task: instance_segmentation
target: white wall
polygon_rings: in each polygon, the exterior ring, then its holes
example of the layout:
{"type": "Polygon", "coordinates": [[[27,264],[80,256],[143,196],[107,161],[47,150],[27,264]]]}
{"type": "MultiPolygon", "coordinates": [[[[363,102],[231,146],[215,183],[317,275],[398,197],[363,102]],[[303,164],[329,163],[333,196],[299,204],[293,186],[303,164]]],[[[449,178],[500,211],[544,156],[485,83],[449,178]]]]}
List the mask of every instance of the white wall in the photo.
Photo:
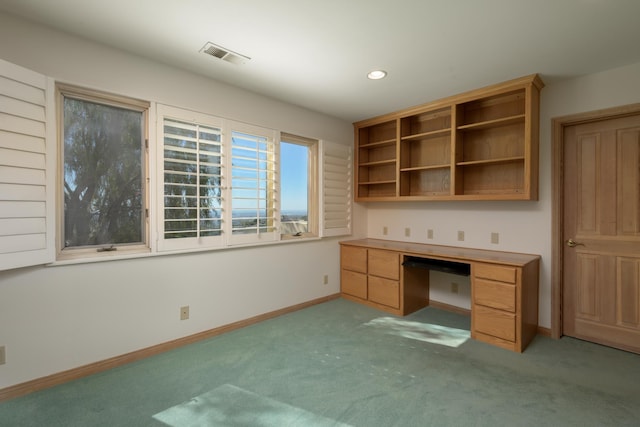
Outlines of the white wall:
{"type": "MultiPolygon", "coordinates": [[[[7,364],[0,366],[0,388],[143,348],[273,310],[339,292],[339,267],[338,238],[319,241],[184,255],[51,267],[39,267],[0,272],[0,345],[6,346],[7,364]],[[192,319],[179,322],[178,307],[189,304],[192,319]],[[329,274],[329,285],[322,285],[322,275],[329,274]]],[[[550,327],[551,223],[551,117],[640,101],[640,64],[634,65],[549,85],[542,92],[541,131],[540,200],[536,202],[460,202],[356,205],[354,219],[355,235],[542,254],[540,325],[550,327]],[[490,232],[500,232],[500,244],[490,244],[490,232]],[[465,242],[457,242],[457,230],[465,231],[465,242]],[[434,240],[426,240],[426,229],[434,229],[434,240]],[[411,238],[404,237],[404,227],[411,227],[411,238]],[[390,234],[382,236],[382,226],[387,226],[390,234]]],[[[242,121],[342,143],[352,144],[352,129],[350,124],[221,84],[208,79],[58,33],[0,14],[0,58],[67,82],[184,107],[242,121]]],[[[454,276],[435,274],[432,285],[432,298],[463,307],[468,305],[468,285],[461,281],[461,295],[453,299],[448,291],[449,282],[459,280],[454,276]]]]}
{"type": "MultiPolygon", "coordinates": [[[[0,346],[5,345],[7,363],[0,366],[0,388],[105,359],[254,316],[339,292],[339,238],[175,256],[167,256],[72,265],[27,268],[0,272],[0,346]],[[190,305],[190,320],[179,321],[179,306],[190,305]],[[329,285],[322,284],[324,274],[329,275],[329,285]]],[[[266,98],[192,74],[24,22],[0,13],[0,58],[66,82],[139,98],[188,108],[236,120],[345,144],[352,144],[353,132],[350,123],[266,98]]],[[[359,207],[354,216],[355,233],[363,236],[366,231],[366,216],[359,207]]]]}
{"type": "MultiPolygon", "coordinates": [[[[368,205],[368,237],[449,245],[539,254],[542,258],[540,288],[539,323],[545,327],[551,327],[551,280],[552,186],[551,120],[556,117],[640,102],[640,63],[577,78],[563,80],[546,86],[541,93],[540,163],[539,200],[531,202],[434,202],[393,205],[378,203],[368,205]],[[499,232],[499,244],[491,244],[491,232],[499,232]],[[465,241],[460,243],[457,239],[458,230],[465,231],[465,241]],[[434,229],[434,237],[431,241],[427,239],[426,229],[434,229]],[[408,226],[411,230],[411,237],[406,238],[403,231],[408,226]],[[383,236],[382,231],[384,226],[388,227],[388,236],[383,236]]],[[[431,299],[469,309],[468,295],[461,294],[468,291],[468,280],[454,276],[431,273],[431,299]],[[450,292],[450,282],[459,282],[461,291],[459,296],[450,292]]]]}

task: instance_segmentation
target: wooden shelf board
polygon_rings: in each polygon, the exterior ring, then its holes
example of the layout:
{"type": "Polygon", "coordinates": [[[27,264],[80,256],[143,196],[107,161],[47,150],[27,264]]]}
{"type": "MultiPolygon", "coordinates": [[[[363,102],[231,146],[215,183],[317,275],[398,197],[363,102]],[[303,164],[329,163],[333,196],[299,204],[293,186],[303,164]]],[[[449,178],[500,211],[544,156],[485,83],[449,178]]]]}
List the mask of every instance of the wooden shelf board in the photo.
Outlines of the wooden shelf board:
{"type": "Polygon", "coordinates": [[[465,161],[456,163],[457,166],[485,165],[505,163],[516,162],[524,161],[524,156],[518,156],[516,157],[510,157],[494,159],[488,159],[469,161],[465,161]]]}
{"type": "Polygon", "coordinates": [[[461,125],[456,128],[461,131],[472,130],[479,130],[492,127],[503,126],[519,123],[524,123],[525,119],[525,114],[507,117],[486,121],[468,124],[461,125]]]}
{"type": "Polygon", "coordinates": [[[357,166],[375,166],[392,164],[396,163],[396,159],[388,159],[390,160],[385,160],[370,162],[361,163],[357,166]]]}
{"type": "Polygon", "coordinates": [[[404,201],[423,201],[448,200],[452,200],[452,196],[450,192],[425,192],[421,194],[412,194],[410,193],[406,195],[401,195],[401,199],[404,201]]]}
{"type": "Polygon", "coordinates": [[[360,182],[357,184],[362,185],[370,185],[389,184],[395,184],[396,182],[396,180],[387,180],[383,181],[376,181],[360,182]]]}
{"type": "Polygon", "coordinates": [[[451,133],[451,128],[445,128],[447,129],[442,129],[434,131],[427,132],[413,135],[404,136],[400,139],[403,141],[416,140],[420,139],[424,139],[432,137],[443,136],[451,133]]]}
{"type": "MultiPolygon", "coordinates": [[[[392,201],[399,201],[398,197],[394,194],[389,194],[391,195],[387,195],[383,196],[382,195],[370,196],[359,196],[355,198],[356,203],[357,202],[376,202],[381,201],[385,202],[392,201]]],[[[399,199],[402,200],[404,199],[399,199]]]]}
{"type": "Polygon", "coordinates": [[[360,145],[359,148],[374,148],[386,146],[391,145],[395,145],[396,143],[396,138],[392,139],[363,144],[360,145]]]}
{"type": "Polygon", "coordinates": [[[450,168],[450,164],[444,164],[440,165],[429,165],[413,167],[405,168],[401,168],[400,171],[403,172],[419,171],[424,170],[443,169],[450,168]]]}

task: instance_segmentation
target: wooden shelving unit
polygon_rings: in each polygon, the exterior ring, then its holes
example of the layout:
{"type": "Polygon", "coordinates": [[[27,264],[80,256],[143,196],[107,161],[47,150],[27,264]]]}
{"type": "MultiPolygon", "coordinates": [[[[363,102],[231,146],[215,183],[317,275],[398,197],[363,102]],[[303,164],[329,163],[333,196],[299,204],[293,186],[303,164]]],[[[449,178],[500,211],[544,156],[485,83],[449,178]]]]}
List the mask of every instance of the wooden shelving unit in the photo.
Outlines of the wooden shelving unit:
{"type": "Polygon", "coordinates": [[[357,159],[357,194],[370,199],[395,197],[397,193],[397,172],[397,135],[396,122],[392,120],[359,129],[357,135],[356,155],[357,159]]]}
{"type": "Polygon", "coordinates": [[[386,115],[355,123],[356,169],[356,201],[441,200],[538,200],[538,156],[539,92],[544,85],[536,74],[386,115]]]}

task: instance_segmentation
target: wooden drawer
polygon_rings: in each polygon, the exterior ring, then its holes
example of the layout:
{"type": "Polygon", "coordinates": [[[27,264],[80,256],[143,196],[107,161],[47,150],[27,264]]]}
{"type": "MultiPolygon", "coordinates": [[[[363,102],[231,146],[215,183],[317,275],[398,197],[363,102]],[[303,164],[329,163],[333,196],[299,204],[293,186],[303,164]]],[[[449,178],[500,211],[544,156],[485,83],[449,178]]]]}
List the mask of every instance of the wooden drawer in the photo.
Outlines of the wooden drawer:
{"type": "Polygon", "coordinates": [[[516,285],[475,278],[473,279],[474,293],[474,303],[498,309],[505,310],[515,313],[516,309],[516,285]]]}
{"type": "Polygon", "coordinates": [[[512,342],[516,342],[516,318],[515,314],[478,305],[474,305],[472,310],[474,330],[486,334],[512,342]]]}
{"type": "Polygon", "coordinates": [[[399,280],[400,276],[400,255],[398,252],[381,250],[369,249],[368,254],[368,274],[395,280],[399,280]]]}
{"type": "Polygon", "coordinates": [[[473,273],[474,277],[515,284],[517,279],[517,269],[514,267],[503,266],[491,264],[475,263],[473,266],[473,273]]]}
{"type": "Polygon", "coordinates": [[[373,276],[369,276],[368,281],[368,297],[369,301],[385,305],[396,309],[400,306],[399,283],[398,281],[391,280],[373,276]]]}
{"type": "Polygon", "coordinates": [[[366,274],[355,272],[349,270],[341,269],[341,292],[363,299],[367,299],[367,278],[366,274]]]}
{"type": "Polygon", "coordinates": [[[363,248],[347,246],[341,246],[341,268],[363,273],[367,273],[367,249],[363,248]]]}

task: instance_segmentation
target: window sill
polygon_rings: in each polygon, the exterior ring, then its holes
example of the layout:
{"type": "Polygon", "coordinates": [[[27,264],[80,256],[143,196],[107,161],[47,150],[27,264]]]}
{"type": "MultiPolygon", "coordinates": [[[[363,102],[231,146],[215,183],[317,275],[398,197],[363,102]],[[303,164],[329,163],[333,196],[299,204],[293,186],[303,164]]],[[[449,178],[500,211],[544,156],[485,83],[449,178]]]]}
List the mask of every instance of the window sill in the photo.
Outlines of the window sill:
{"type": "Polygon", "coordinates": [[[74,253],[59,254],[57,260],[45,266],[51,267],[113,261],[176,255],[191,254],[258,247],[271,246],[275,245],[297,243],[318,241],[323,238],[313,235],[304,236],[283,235],[279,241],[274,241],[259,243],[244,244],[205,248],[176,250],[159,252],[148,249],[150,248],[140,249],[140,247],[124,249],[120,248],[116,251],[99,252],[78,251],[74,253]]]}

